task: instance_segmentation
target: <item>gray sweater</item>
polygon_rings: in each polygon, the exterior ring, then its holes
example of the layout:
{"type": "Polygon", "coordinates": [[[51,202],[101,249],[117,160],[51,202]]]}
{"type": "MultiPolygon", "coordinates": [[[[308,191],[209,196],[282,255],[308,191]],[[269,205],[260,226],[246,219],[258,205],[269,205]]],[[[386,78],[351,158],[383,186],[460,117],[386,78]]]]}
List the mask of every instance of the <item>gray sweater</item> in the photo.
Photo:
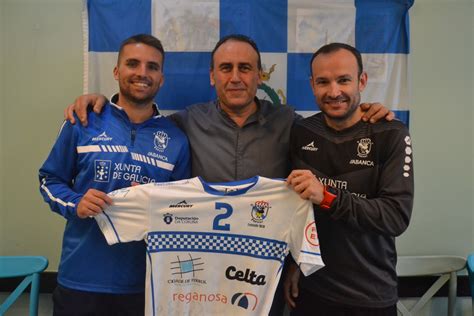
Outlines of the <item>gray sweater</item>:
{"type": "Polygon", "coordinates": [[[241,127],[237,126],[217,105],[217,101],[192,105],[181,111],[173,114],[170,118],[187,134],[191,148],[192,176],[200,176],[210,182],[220,182],[242,180],[258,175],[273,178],[285,178],[290,172],[289,157],[289,145],[291,128],[297,116],[292,108],[287,106],[275,106],[270,102],[256,99],[258,111],[249,117],[246,123],[241,127]]]}

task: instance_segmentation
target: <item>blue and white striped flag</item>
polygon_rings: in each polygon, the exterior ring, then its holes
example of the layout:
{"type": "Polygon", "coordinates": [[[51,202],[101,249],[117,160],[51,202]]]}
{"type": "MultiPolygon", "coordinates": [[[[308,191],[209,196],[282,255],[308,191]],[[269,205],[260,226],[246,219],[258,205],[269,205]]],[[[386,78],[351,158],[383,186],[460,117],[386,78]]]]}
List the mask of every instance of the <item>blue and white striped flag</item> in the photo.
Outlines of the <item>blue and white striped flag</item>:
{"type": "Polygon", "coordinates": [[[167,53],[164,69],[166,82],[156,99],[162,112],[175,111],[193,103],[215,99],[215,93],[209,82],[209,69],[210,53],[220,37],[233,33],[245,34],[254,39],[262,53],[262,61],[265,74],[264,82],[257,93],[260,98],[271,100],[275,103],[288,103],[304,115],[317,110],[309,82],[309,61],[313,52],[323,45],[332,42],[343,42],[353,45],[362,53],[365,68],[369,77],[368,85],[361,98],[365,102],[380,102],[396,112],[398,118],[408,124],[410,87],[409,66],[409,9],[415,0],[207,0],[203,1],[187,0],[85,0],[83,20],[84,36],[84,91],[111,95],[119,90],[112,74],[120,43],[129,36],[140,33],[152,34],[161,40],[167,53]]]}

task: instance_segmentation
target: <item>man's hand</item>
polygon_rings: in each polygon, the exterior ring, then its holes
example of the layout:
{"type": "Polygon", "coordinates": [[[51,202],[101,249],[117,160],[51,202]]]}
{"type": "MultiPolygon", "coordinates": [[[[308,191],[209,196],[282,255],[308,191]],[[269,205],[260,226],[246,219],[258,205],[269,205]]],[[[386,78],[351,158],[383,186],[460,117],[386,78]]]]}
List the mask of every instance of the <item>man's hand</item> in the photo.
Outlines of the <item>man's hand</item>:
{"type": "Polygon", "coordinates": [[[104,192],[94,189],[89,189],[80,201],[77,208],[77,214],[79,218],[83,219],[87,217],[93,217],[97,215],[103,211],[107,206],[112,204],[112,199],[104,192]]]}
{"type": "Polygon", "coordinates": [[[87,118],[87,110],[90,105],[94,112],[98,114],[100,113],[103,107],[107,102],[107,100],[105,96],[98,94],[87,94],[77,97],[74,103],[69,105],[64,111],[64,118],[70,121],[71,124],[75,124],[76,121],[73,114],[75,112],[83,126],[87,126],[88,123],[87,118]]]}
{"type": "Polygon", "coordinates": [[[370,123],[374,123],[384,118],[388,121],[390,121],[394,119],[395,118],[395,114],[387,108],[381,104],[379,103],[363,103],[360,105],[362,112],[363,110],[364,114],[362,118],[363,121],[370,121],[370,123]]]}
{"type": "Polygon", "coordinates": [[[296,307],[296,303],[295,300],[298,296],[299,292],[298,286],[298,282],[300,277],[300,272],[299,268],[295,263],[291,263],[288,268],[288,270],[285,278],[283,287],[284,289],[284,297],[286,302],[292,309],[296,307]]]}
{"type": "Polygon", "coordinates": [[[313,203],[319,205],[323,198],[324,187],[321,183],[311,171],[307,170],[293,170],[287,178],[287,184],[293,188],[293,190],[299,194],[301,198],[309,200],[313,203]]]}

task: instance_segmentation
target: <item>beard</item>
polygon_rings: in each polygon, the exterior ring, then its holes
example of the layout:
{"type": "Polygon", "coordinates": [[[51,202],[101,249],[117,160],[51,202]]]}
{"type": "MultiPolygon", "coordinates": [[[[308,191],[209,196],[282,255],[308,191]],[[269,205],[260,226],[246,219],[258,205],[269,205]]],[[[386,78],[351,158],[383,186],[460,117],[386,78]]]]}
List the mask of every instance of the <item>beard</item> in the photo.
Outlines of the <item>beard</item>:
{"type": "Polygon", "coordinates": [[[144,105],[148,104],[153,101],[158,91],[158,90],[153,93],[151,93],[144,95],[137,95],[128,89],[124,89],[120,88],[121,95],[132,103],[140,105],[144,105]]]}
{"type": "Polygon", "coordinates": [[[326,97],[321,101],[326,102],[331,102],[348,101],[349,105],[344,114],[334,115],[329,112],[332,112],[324,107],[320,107],[321,112],[327,117],[332,120],[340,122],[346,121],[346,120],[350,119],[358,108],[360,103],[360,94],[355,95],[353,99],[345,94],[335,98],[326,97]]]}

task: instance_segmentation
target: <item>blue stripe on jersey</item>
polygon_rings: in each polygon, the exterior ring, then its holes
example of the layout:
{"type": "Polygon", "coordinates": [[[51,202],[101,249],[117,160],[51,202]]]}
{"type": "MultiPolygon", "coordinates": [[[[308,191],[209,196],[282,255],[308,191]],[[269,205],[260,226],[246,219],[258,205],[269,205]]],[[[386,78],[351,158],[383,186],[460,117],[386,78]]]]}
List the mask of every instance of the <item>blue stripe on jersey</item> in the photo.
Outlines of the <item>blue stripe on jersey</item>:
{"type": "Polygon", "coordinates": [[[321,254],[319,253],[313,252],[303,251],[302,249],[301,253],[303,253],[312,255],[321,256],[321,254]]]}
{"type": "Polygon", "coordinates": [[[241,255],[263,259],[274,260],[282,262],[287,254],[287,243],[281,241],[253,236],[221,233],[170,231],[157,231],[155,232],[150,232],[147,237],[147,251],[151,253],[155,252],[176,251],[188,251],[203,252],[220,253],[241,255]]]}
{"type": "Polygon", "coordinates": [[[106,217],[111,227],[112,227],[116,238],[119,243],[121,242],[119,235],[113,223],[113,222],[105,211],[103,213],[106,217]]]}
{"type": "Polygon", "coordinates": [[[233,196],[245,194],[250,189],[256,185],[259,179],[259,175],[248,179],[229,182],[213,183],[209,183],[205,181],[202,177],[197,177],[201,182],[203,186],[204,191],[212,195],[223,196],[233,196]],[[228,187],[232,190],[232,187],[246,184],[251,184],[247,187],[242,188],[236,190],[226,191],[222,189],[215,189],[212,187],[213,185],[220,186],[224,186],[228,187]]]}
{"type": "MultiPolygon", "coordinates": [[[[154,284],[153,269],[150,269],[150,277],[151,283],[150,281],[151,291],[151,296],[152,306],[153,316],[155,315],[155,299],[154,288],[154,284]]],[[[151,255],[147,250],[147,256],[149,261],[149,265],[148,266],[152,267],[152,259],[151,255]]]]}

